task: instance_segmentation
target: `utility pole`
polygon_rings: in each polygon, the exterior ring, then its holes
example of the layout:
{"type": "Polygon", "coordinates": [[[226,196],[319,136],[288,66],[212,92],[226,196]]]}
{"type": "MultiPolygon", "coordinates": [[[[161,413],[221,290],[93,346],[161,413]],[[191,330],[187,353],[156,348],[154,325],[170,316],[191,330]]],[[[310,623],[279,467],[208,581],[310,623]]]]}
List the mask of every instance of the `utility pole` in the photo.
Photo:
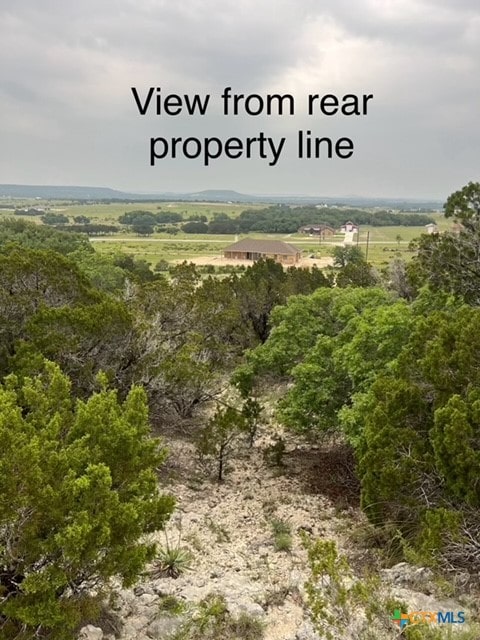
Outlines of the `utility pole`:
{"type": "Polygon", "coordinates": [[[368,262],[368,257],[369,243],[369,239],[370,231],[367,231],[367,239],[366,248],[365,261],[368,262]]]}

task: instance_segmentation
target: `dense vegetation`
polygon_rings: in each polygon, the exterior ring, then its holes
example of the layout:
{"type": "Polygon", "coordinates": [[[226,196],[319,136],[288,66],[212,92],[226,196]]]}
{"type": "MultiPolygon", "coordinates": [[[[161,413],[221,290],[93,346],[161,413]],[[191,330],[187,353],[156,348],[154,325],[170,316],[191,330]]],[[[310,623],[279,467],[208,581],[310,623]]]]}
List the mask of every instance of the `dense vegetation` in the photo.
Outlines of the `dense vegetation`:
{"type": "Polygon", "coordinates": [[[182,225],[182,230],[187,233],[202,233],[219,234],[256,232],[261,233],[296,233],[301,226],[311,224],[326,224],[337,230],[348,220],[360,225],[385,226],[418,226],[425,225],[434,221],[429,216],[422,214],[397,214],[384,211],[380,211],[373,213],[360,209],[331,208],[327,207],[318,208],[313,206],[291,207],[278,205],[260,209],[244,210],[237,218],[231,218],[225,214],[216,216],[213,220],[207,223],[206,221],[190,222],[182,225]]]}
{"type": "MultiPolygon", "coordinates": [[[[158,428],[167,421],[186,419],[221,392],[228,372],[240,361],[243,351],[268,338],[270,313],[274,306],[285,303],[288,296],[331,285],[320,270],[285,270],[276,263],[257,263],[241,276],[203,280],[191,264],[171,268],[168,278],[152,273],[147,264],[123,255],[111,259],[95,254],[83,237],[22,222],[3,223],[0,234],[0,374],[5,383],[0,388],[1,483],[0,514],[0,628],[4,638],[29,638],[37,634],[55,638],[72,638],[72,629],[96,605],[91,602],[92,589],[100,588],[111,575],[119,575],[129,585],[153,556],[154,548],[139,541],[146,532],[161,528],[172,510],[172,499],[157,492],[155,470],[163,460],[163,450],[149,434],[148,414],[158,428]]],[[[247,402],[245,429],[249,423],[247,402]]]]}
{"type": "Polygon", "coordinates": [[[241,213],[238,219],[239,227],[242,232],[252,231],[263,232],[278,232],[293,233],[301,226],[314,223],[324,223],[336,229],[349,220],[359,225],[386,226],[400,225],[405,226],[420,226],[433,222],[429,216],[422,214],[397,214],[384,211],[378,211],[373,213],[360,209],[344,209],[324,207],[320,208],[312,207],[297,207],[293,208],[280,206],[274,206],[259,210],[247,210],[241,213]]]}
{"type": "Polygon", "coordinates": [[[252,232],[259,233],[296,233],[300,227],[310,224],[326,224],[337,230],[349,219],[357,225],[386,226],[421,226],[433,222],[432,218],[425,214],[413,213],[395,213],[383,210],[371,212],[364,209],[352,208],[274,205],[260,209],[245,209],[237,217],[220,211],[215,212],[209,221],[205,215],[197,213],[189,214],[165,210],[152,211],[140,209],[124,213],[118,217],[119,226],[91,220],[89,217],[81,215],[73,216],[73,224],[67,215],[33,208],[15,209],[15,216],[40,216],[43,224],[90,235],[117,234],[124,227],[139,235],[149,236],[156,231],[175,235],[181,231],[188,234],[244,234],[252,232]]]}
{"type": "Polygon", "coordinates": [[[480,184],[471,184],[448,198],[444,213],[461,221],[461,233],[422,237],[417,256],[409,267],[411,286],[420,290],[411,302],[397,294],[378,287],[318,290],[309,296],[290,297],[286,306],[276,308],[271,315],[272,330],[266,342],[247,354],[247,362],[235,371],[234,381],[243,388],[273,380],[288,382],[288,391],[278,405],[277,416],[284,425],[316,439],[334,430],[346,437],[356,453],[364,509],[371,521],[399,544],[398,552],[447,569],[479,570],[480,445],[479,434],[480,381],[477,364],[480,356],[480,311],[478,307],[478,253],[480,249],[480,184]]]}
{"type": "Polygon", "coordinates": [[[52,637],[70,639],[75,626],[99,605],[95,592],[110,575],[121,576],[124,586],[132,583],[148,561],[154,558],[154,546],[140,539],[144,534],[162,528],[173,509],[173,497],[159,494],[154,470],[164,459],[164,450],[149,435],[145,394],[141,388],[132,388],[124,402],[119,402],[116,392],[106,389],[106,377],[98,380],[100,389],[83,402],[72,397],[70,382],[57,365],[44,360],[42,371],[34,378],[10,375],[0,387],[0,434],[2,445],[0,460],[0,526],[2,545],[0,549],[0,627],[3,638],[37,638],[40,631],[52,629],[52,637]]]}
{"type": "MultiPolygon", "coordinates": [[[[334,267],[328,271],[284,268],[272,261],[259,261],[240,274],[203,278],[193,265],[181,264],[163,274],[153,273],[145,262],[123,254],[112,258],[96,254],[85,236],[19,221],[0,224],[0,497],[0,636],[7,640],[39,637],[67,640],[83,619],[93,616],[109,577],[115,575],[130,585],[156,553],[143,535],[165,526],[175,501],[158,487],[156,472],[166,456],[162,443],[151,435],[169,424],[195,423],[206,406],[210,417],[197,425],[198,452],[216,461],[218,479],[222,480],[233,440],[240,434],[252,445],[258,426],[262,396],[270,393],[271,383],[282,390],[275,417],[288,429],[314,441],[332,434],[355,453],[363,508],[385,542],[401,556],[448,570],[479,571],[480,429],[480,312],[478,305],[480,234],[480,184],[471,184],[448,198],[444,212],[462,223],[461,233],[421,237],[415,259],[408,267],[397,258],[383,275],[374,271],[358,248],[336,248],[334,267]],[[231,379],[241,402],[231,406],[224,400],[231,379]]],[[[263,220],[288,224],[289,209],[268,209],[263,220]]],[[[263,219],[246,213],[240,220],[263,219]]]]}

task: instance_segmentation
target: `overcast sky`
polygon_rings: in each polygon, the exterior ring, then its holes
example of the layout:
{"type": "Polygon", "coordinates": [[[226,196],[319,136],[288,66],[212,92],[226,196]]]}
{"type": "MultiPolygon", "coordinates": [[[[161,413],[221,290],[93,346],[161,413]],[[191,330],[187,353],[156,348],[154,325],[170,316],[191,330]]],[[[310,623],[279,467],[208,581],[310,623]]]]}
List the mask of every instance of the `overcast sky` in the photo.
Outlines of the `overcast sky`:
{"type": "Polygon", "coordinates": [[[0,116],[0,183],[80,185],[103,186],[132,191],[195,191],[203,189],[234,189],[245,193],[424,197],[441,199],[471,180],[480,180],[480,2],[474,0],[186,0],[0,0],[0,116]],[[253,159],[218,158],[205,168],[201,160],[165,159],[150,167],[150,137],[240,138],[256,137],[262,132],[276,142],[283,137],[287,138],[276,166],[271,166],[252,147],[253,159]],[[295,98],[295,116],[224,116],[221,111],[220,95],[226,85],[243,94],[291,93],[295,98]],[[143,97],[150,86],[160,87],[163,96],[173,93],[211,95],[206,116],[138,114],[130,87],[136,86],[143,97]],[[306,115],[306,95],[313,94],[373,94],[366,117],[306,115]],[[297,159],[297,131],[308,130],[316,137],[351,137],[355,146],[351,159],[297,159]]]}

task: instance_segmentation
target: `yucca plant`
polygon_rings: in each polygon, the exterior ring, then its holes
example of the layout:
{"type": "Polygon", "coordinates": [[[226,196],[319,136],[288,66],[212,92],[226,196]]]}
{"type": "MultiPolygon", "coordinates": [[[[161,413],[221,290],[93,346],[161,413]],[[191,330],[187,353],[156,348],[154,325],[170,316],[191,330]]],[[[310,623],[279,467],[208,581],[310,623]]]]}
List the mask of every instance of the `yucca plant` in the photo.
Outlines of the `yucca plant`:
{"type": "Polygon", "coordinates": [[[165,530],[165,546],[159,549],[158,555],[151,573],[155,577],[171,577],[176,579],[184,572],[192,569],[193,555],[189,550],[181,546],[181,530],[179,530],[179,534],[177,542],[175,546],[171,546],[169,542],[167,533],[165,530]]]}

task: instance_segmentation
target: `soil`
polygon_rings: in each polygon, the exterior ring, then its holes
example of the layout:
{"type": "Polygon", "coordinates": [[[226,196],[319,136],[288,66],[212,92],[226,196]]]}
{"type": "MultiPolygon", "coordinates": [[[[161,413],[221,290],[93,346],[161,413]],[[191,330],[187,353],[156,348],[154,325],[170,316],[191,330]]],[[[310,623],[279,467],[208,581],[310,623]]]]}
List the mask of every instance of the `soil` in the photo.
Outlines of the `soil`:
{"type": "MultiPolygon", "coordinates": [[[[232,266],[252,266],[253,262],[251,260],[227,259],[222,256],[203,256],[188,258],[188,262],[191,262],[197,265],[232,266]]],[[[303,258],[294,265],[284,265],[286,269],[289,266],[293,266],[305,268],[310,268],[315,265],[319,268],[322,268],[333,265],[333,257],[323,257],[321,258],[303,258]]],[[[181,263],[185,260],[176,260],[175,262],[181,263]]]]}

